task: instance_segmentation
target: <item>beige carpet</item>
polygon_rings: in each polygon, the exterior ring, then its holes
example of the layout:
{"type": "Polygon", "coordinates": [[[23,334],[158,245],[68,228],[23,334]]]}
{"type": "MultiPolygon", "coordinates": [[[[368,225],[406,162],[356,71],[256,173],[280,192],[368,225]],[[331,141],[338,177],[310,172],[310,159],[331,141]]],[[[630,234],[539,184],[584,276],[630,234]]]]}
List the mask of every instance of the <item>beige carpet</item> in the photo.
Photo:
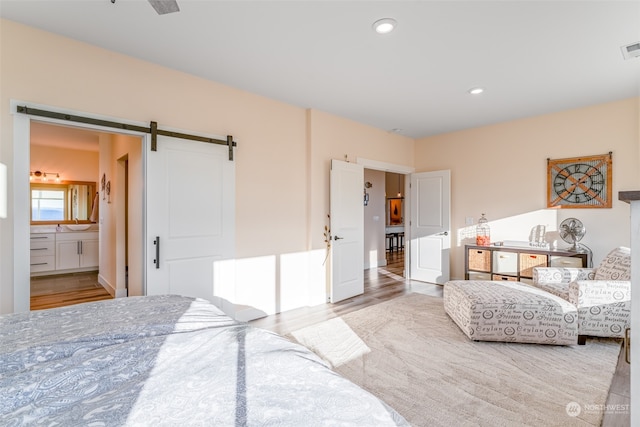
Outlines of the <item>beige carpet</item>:
{"type": "Polygon", "coordinates": [[[293,338],[314,351],[334,366],[336,371],[379,397],[403,415],[414,426],[599,426],[620,350],[620,342],[607,339],[588,339],[586,346],[558,346],[470,341],[444,312],[442,299],[414,293],[293,332],[293,338]]]}

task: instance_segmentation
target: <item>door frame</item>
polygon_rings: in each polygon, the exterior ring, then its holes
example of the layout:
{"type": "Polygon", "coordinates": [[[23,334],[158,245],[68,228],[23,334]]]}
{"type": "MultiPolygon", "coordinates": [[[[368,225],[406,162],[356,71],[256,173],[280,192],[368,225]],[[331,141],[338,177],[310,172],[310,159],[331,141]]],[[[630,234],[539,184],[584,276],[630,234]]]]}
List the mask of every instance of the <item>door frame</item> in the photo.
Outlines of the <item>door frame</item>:
{"type": "MultiPolygon", "coordinates": [[[[396,173],[401,174],[406,176],[415,173],[415,168],[411,166],[390,163],[363,158],[356,158],[356,163],[360,164],[365,169],[396,173]]],[[[411,203],[409,187],[410,183],[410,180],[405,179],[404,200],[404,208],[405,212],[411,212],[411,203]]],[[[404,277],[408,279],[410,271],[409,267],[410,257],[410,246],[405,244],[404,258],[404,277]]],[[[409,242],[411,240],[410,227],[407,227],[406,220],[405,221],[405,242],[409,242]]]]}
{"type": "MultiPolygon", "coordinates": [[[[29,182],[26,178],[30,169],[30,126],[32,120],[59,125],[69,126],[69,122],[63,120],[18,113],[17,106],[27,104],[34,108],[65,114],[87,117],[100,120],[124,122],[133,126],[145,126],[149,124],[106,116],[23,101],[10,99],[10,112],[13,116],[13,167],[10,204],[13,215],[13,271],[9,273],[13,278],[13,313],[30,311],[30,256],[29,244],[30,226],[28,206],[29,182]]],[[[150,143],[150,135],[141,132],[122,130],[91,124],[86,124],[73,122],[74,127],[100,131],[105,133],[118,134],[141,137],[143,149],[142,157],[143,161],[142,172],[146,176],[147,149],[150,143]]],[[[146,203],[143,203],[143,215],[146,216],[146,203]]],[[[146,200],[146,190],[143,188],[143,200],[146,200]]],[[[143,280],[146,285],[146,277],[143,271],[143,280]]],[[[146,241],[144,234],[142,242],[146,241]]]]}

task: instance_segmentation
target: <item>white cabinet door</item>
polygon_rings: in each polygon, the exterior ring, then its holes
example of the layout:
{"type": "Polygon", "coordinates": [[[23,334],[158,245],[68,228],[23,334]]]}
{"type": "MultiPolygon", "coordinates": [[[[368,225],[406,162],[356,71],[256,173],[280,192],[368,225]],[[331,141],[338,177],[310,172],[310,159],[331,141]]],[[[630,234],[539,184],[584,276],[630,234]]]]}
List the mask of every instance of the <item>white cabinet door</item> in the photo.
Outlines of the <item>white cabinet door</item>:
{"type": "Polygon", "coordinates": [[[66,270],[82,268],[97,268],[99,264],[99,241],[97,232],[80,232],[76,233],[60,233],[56,239],[56,270],[66,270]]]}
{"type": "Polygon", "coordinates": [[[79,268],[79,241],[73,240],[71,241],[65,241],[57,242],[56,247],[56,269],[59,270],[72,269],[79,268]]]}
{"type": "Polygon", "coordinates": [[[81,240],[81,252],[79,261],[79,265],[81,268],[94,267],[98,267],[99,263],[99,240],[81,240]]]}

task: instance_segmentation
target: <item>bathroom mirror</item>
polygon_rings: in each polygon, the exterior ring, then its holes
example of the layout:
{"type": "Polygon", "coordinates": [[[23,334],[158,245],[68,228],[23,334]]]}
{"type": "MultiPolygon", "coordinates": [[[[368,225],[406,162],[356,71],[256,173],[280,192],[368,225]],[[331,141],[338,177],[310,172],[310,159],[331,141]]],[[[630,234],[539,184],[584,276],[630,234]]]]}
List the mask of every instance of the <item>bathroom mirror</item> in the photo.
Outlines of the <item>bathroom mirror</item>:
{"type": "Polygon", "coordinates": [[[31,183],[30,187],[31,215],[31,224],[38,224],[91,223],[90,219],[95,198],[97,204],[96,191],[96,182],[67,181],[62,183],[31,183]]]}

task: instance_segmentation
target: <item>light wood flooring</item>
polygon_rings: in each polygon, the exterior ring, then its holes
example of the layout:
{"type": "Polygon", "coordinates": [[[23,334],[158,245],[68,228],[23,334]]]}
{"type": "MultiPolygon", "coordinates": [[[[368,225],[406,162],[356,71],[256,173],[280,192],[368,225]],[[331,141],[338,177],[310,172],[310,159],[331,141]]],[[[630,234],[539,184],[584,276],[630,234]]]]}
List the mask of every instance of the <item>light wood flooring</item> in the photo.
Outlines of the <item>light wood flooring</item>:
{"type": "Polygon", "coordinates": [[[387,254],[387,266],[375,269],[364,270],[364,294],[333,304],[324,304],[312,307],[305,307],[265,317],[251,322],[253,326],[264,328],[283,335],[304,327],[347,314],[351,312],[413,292],[442,297],[442,286],[407,280],[403,277],[404,259],[404,251],[387,254]]]}
{"type": "MultiPolygon", "coordinates": [[[[335,304],[324,304],[319,306],[296,309],[252,321],[252,325],[284,335],[301,328],[333,318],[413,292],[422,293],[442,298],[442,286],[408,280],[403,277],[404,259],[404,252],[400,251],[391,254],[387,253],[387,267],[365,270],[364,294],[335,304]]],[[[624,353],[622,350],[607,401],[607,405],[629,405],[630,399],[630,381],[629,366],[624,359],[624,353]]],[[[625,411],[605,410],[602,427],[630,427],[629,409],[625,411]]]]}
{"type": "Polygon", "coordinates": [[[76,273],[59,275],[31,277],[31,295],[30,300],[31,310],[36,310],[66,306],[80,303],[108,299],[113,297],[98,283],[97,272],[82,273],[76,273]]]}

